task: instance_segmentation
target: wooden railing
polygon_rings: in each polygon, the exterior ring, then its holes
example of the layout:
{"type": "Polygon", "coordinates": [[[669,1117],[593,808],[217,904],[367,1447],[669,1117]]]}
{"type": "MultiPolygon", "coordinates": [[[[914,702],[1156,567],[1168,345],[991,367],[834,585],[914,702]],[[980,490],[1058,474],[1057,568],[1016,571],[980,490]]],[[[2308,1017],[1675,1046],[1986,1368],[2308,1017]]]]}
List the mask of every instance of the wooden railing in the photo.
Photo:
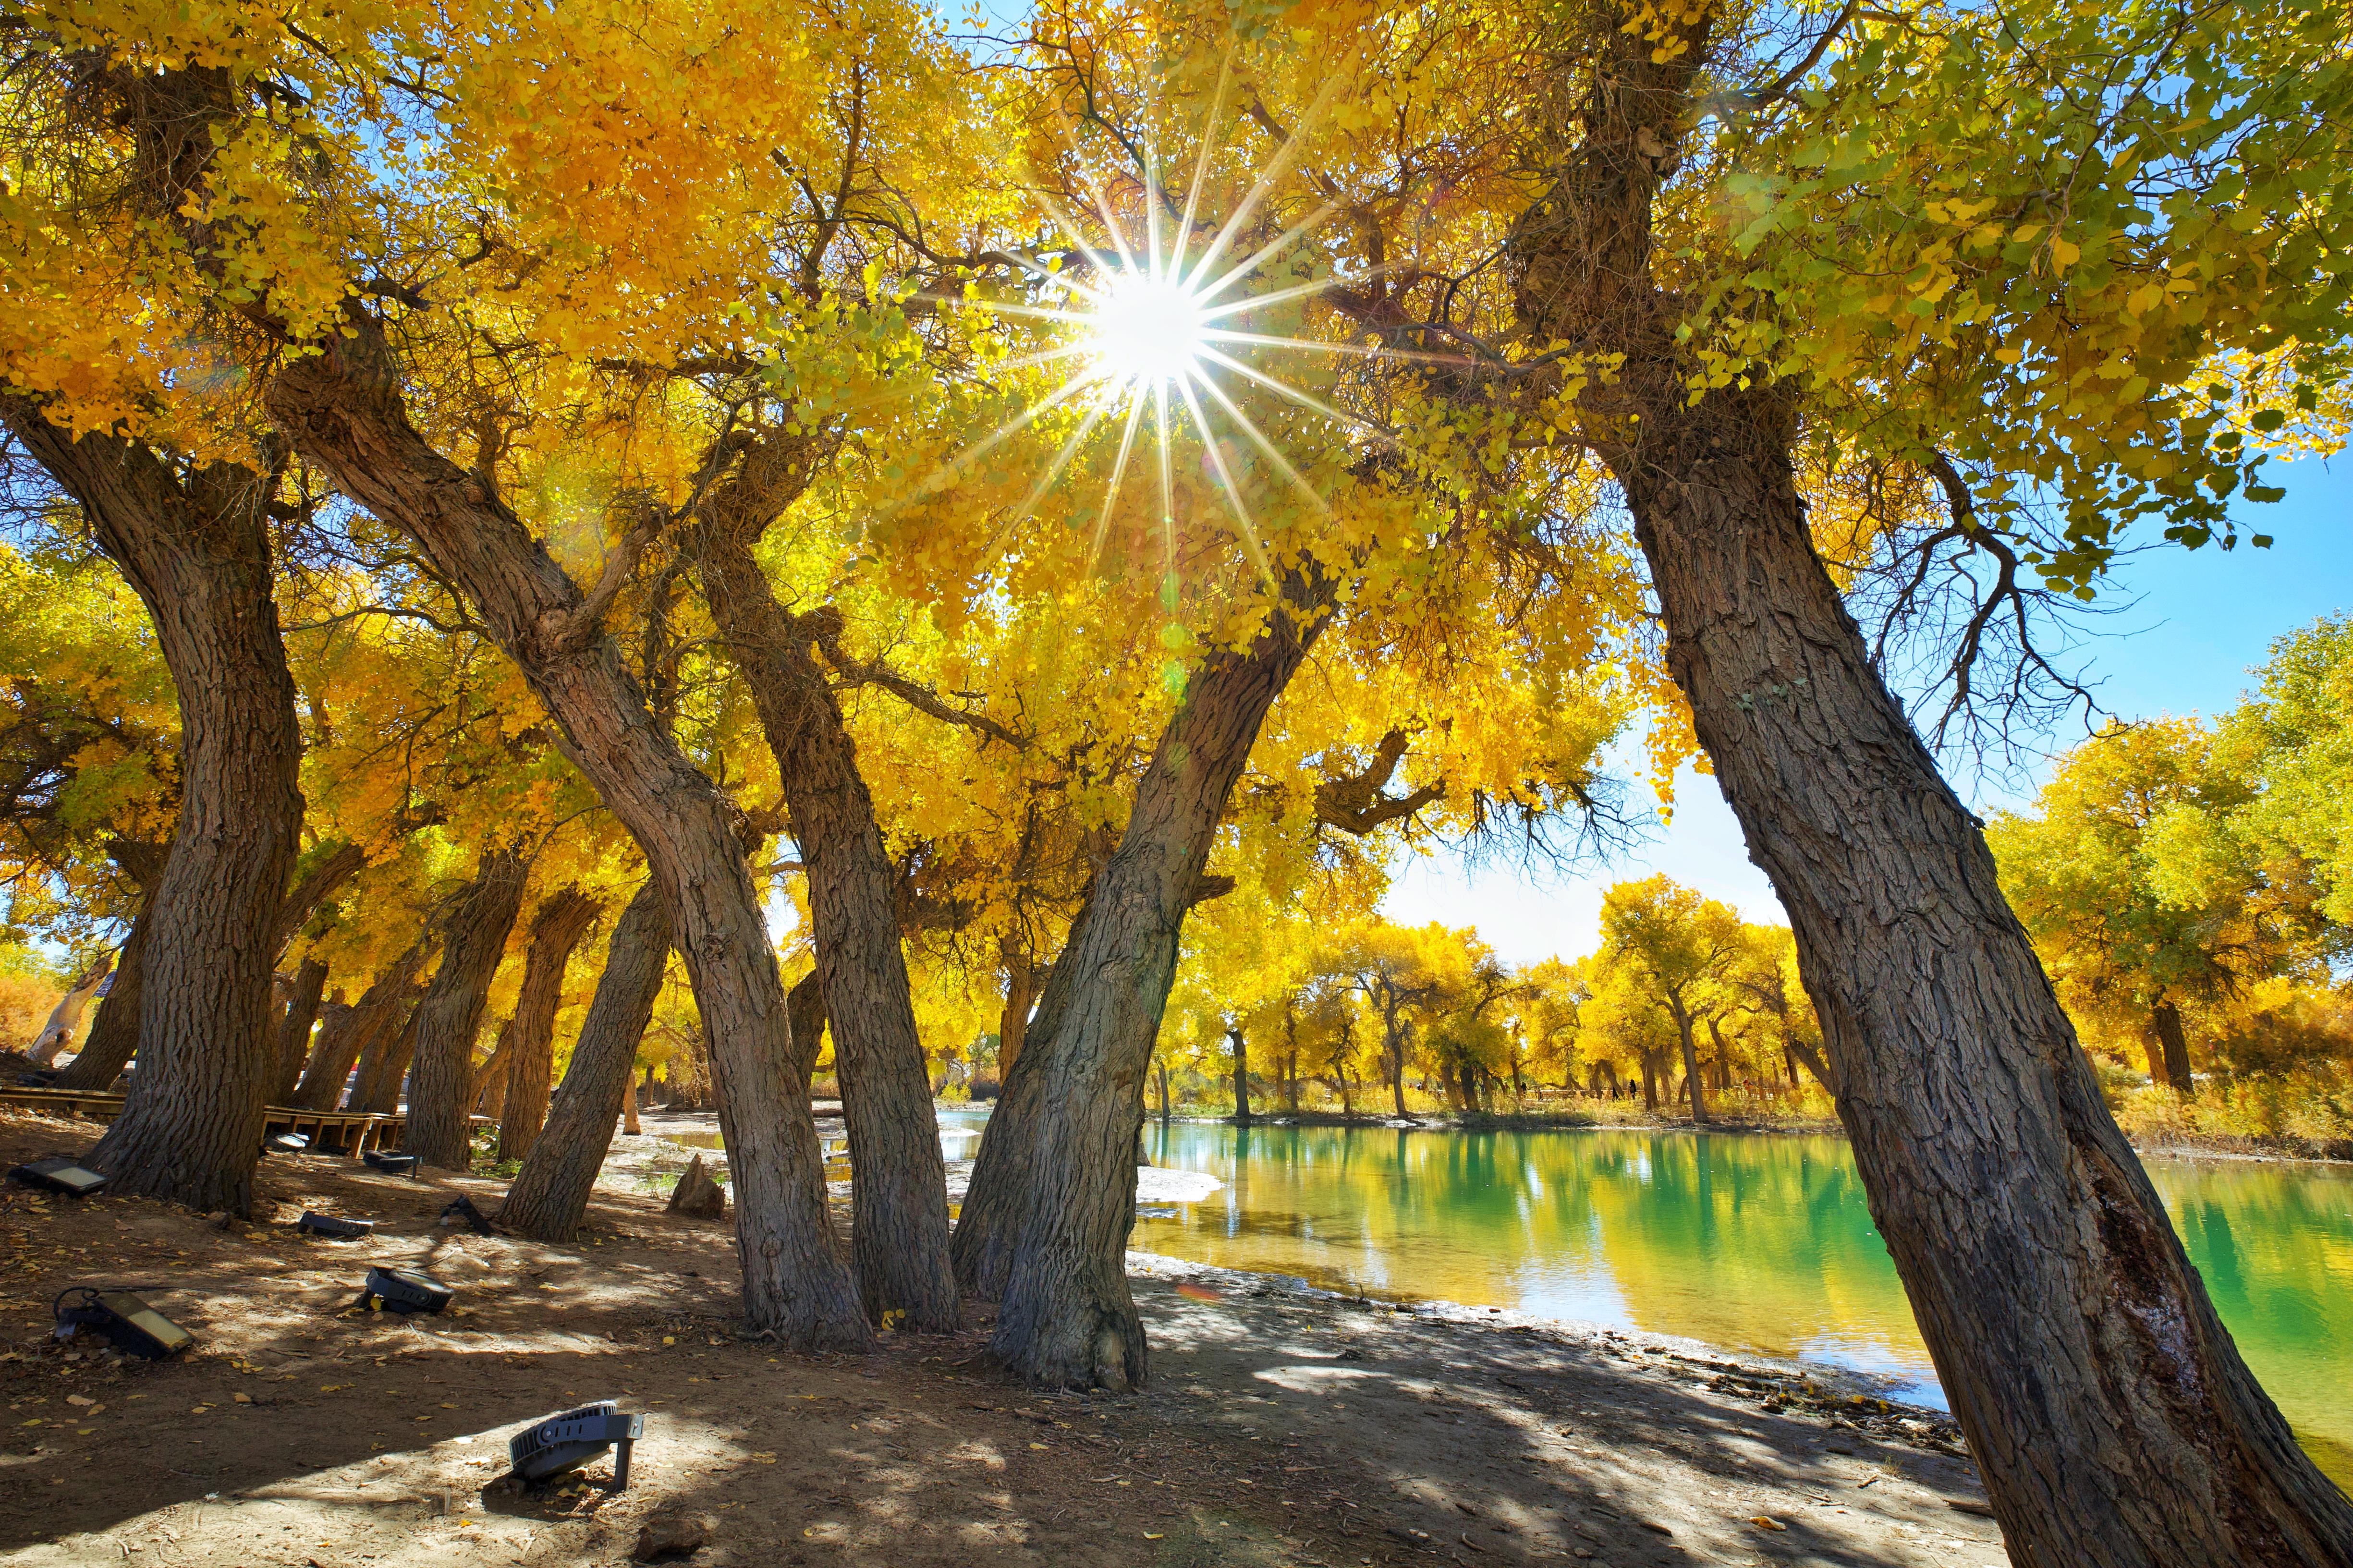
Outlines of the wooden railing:
{"type": "MultiPolygon", "coordinates": [[[[406,1112],[380,1113],[341,1110],[320,1111],[274,1105],[268,1108],[265,1133],[291,1132],[308,1135],[313,1151],[325,1150],[353,1157],[369,1150],[397,1148],[406,1135],[406,1112]]],[[[119,1092],[92,1092],[47,1088],[0,1087],[0,1105],[18,1106],[56,1115],[110,1121],[121,1112],[125,1096],[119,1092]]]]}

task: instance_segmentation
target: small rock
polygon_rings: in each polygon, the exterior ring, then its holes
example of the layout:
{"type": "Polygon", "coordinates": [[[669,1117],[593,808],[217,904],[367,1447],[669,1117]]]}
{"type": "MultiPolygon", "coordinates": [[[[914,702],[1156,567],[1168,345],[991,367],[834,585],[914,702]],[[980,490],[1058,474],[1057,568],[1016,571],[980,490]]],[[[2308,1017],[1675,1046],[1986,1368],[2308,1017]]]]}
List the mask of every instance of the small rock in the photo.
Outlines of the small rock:
{"type": "Polygon", "coordinates": [[[681,1175],[668,1202],[669,1211],[698,1218],[717,1219],[724,1215],[726,1205],[725,1193],[705,1170],[702,1156],[698,1153],[681,1175]]]}
{"type": "Polygon", "coordinates": [[[633,1560],[640,1563],[694,1554],[708,1540],[715,1525],[710,1515],[666,1509],[658,1511],[642,1526],[632,1553],[633,1560]]]}
{"type": "Polygon", "coordinates": [[[226,1231],[231,1227],[234,1218],[229,1211],[221,1210],[211,1213],[207,1217],[214,1228],[226,1231]]]}

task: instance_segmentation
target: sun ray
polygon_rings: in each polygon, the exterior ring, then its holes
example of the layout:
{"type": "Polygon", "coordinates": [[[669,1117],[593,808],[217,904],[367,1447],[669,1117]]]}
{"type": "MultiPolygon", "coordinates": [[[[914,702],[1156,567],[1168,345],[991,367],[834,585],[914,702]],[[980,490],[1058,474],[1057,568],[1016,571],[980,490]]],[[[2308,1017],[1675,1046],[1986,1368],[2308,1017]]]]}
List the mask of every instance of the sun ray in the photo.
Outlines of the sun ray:
{"type": "Polygon", "coordinates": [[[1385,441],[1389,439],[1387,433],[1368,422],[1337,409],[1307,393],[1258,371],[1245,363],[1206,346],[1201,351],[1203,356],[1225,366],[1282,396],[1343,425],[1374,436],[1385,441]]]}
{"type": "MultiPolygon", "coordinates": [[[[1225,272],[1214,281],[1194,292],[1197,302],[1204,308],[1214,298],[1255,271],[1257,268],[1284,249],[1293,241],[1337,210],[1336,204],[1327,203],[1315,210],[1308,218],[1294,226],[1241,263],[1225,272]]],[[[1255,298],[1240,303],[1239,309],[1248,309],[1258,304],[1271,302],[1263,298],[1255,298]]],[[[1329,280],[1318,280],[1322,287],[1330,287],[1329,280]]]]}
{"type": "Polygon", "coordinates": [[[1023,413],[1003,424],[913,488],[903,500],[884,509],[884,516],[933,494],[980,458],[1029,426],[1077,392],[1105,378],[1097,370],[1069,376],[1053,390],[1029,405],[1023,413]]]}
{"type": "Polygon", "coordinates": [[[1249,552],[1262,576],[1271,583],[1273,575],[1247,505],[1211,427],[1192,389],[1193,376],[1188,374],[1176,383],[1186,405],[1200,433],[1203,447],[1236,514],[1249,552]]]}
{"type": "Polygon", "coordinates": [[[1204,330],[1199,335],[1205,342],[1229,342],[1306,352],[1325,353],[1366,358],[1461,366],[1476,363],[1469,355],[1450,355],[1371,345],[1219,330],[1204,330]]]}
{"type": "Polygon", "coordinates": [[[1201,310],[1200,316],[1205,324],[1254,310],[1300,298],[1321,294],[1339,285],[1345,280],[1334,275],[1283,289],[1249,297],[1222,305],[1201,310]]]}
{"type": "Polygon", "coordinates": [[[1132,394],[1120,447],[1107,488],[1103,504],[1089,551],[1087,571],[1091,575],[1099,559],[1131,456],[1146,401],[1140,391],[1132,394]]]}
{"type": "Polygon", "coordinates": [[[1352,74],[1353,52],[1348,62],[1328,78],[1296,126],[1238,205],[1198,265],[1198,270],[1207,271],[1234,241],[1260,203],[1269,195],[1304,145],[1308,134],[1330,104],[1343,82],[1352,74]]]}
{"type": "Polygon", "coordinates": [[[1037,506],[1064,470],[1081,445],[1107,412],[1107,406],[1100,404],[1089,411],[1071,437],[1065,442],[1020,503],[1008,516],[996,535],[984,560],[994,562],[1002,553],[1015,531],[1033,514],[1037,506]]]}
{"type": "Polygon", "coordinates": [[[1173,468],[1170,448],[1166,381],[1154,386],[1164,543],[1164,577],[1174,574],[1176,551],[1173,491],[1173,468]]]}
{"type": "Polygon", "coordinates": [[[1102,184],[1085,166],[1082,161],[1076,164],[1079,176],[1091,195],[1119,255],[1124,271],[1136,271],[1134,257],[1102,184]]]}
{"type": "MultiPolygon", "coordinates": [[[[1184,279],[1184,259],[1197,216],[1200,195],[1216,144],[1219,121],[1233,71],[1233,50],[1229,47],[1221,66],[1220,75],[1205,124],[1181,223],[1173,241],[1166,276],[1180,279],[1184,279]]],[[[1209,258],[1205,255],[1202,265],[1206,266],[1209,258]]]]}
{"type": "Polygon", "coordinates": [[[1202,386],[1273,464],[1318,510],[1329,514],[1330,507],[1261,429],[1211,377],[1198,377],[1202,386]]]}

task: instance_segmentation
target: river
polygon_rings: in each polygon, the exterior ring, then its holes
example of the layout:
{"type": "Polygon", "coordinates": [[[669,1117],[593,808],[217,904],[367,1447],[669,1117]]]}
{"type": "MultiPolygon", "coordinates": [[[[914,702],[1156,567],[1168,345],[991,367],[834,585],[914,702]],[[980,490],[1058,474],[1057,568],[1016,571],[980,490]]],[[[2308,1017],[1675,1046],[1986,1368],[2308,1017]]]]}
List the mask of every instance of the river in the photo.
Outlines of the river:
{"type": "MultiPolygon", "coordinates": [[[[1900,1397],[1941,1406],[1945,1402],[1843,1139],[1630,1131],[1460,1131],[1147,1123],[1145,1146],[1155,1165],[1206,1173],[1225,1184],[1203,1202],[1141,1206],[1133,1244],[1136,1248],[1240,1269],[1293,1275],[1353,1293],[1488,1305],[1830,1363],[1893,1378],[1900,1397]]],[[[2282,1163],[2154,1160],[2148,1169],[2241,1351],[2325,1470],[2353,1491],[2353,1175],[2338,1168],[2282,1163]]]]}

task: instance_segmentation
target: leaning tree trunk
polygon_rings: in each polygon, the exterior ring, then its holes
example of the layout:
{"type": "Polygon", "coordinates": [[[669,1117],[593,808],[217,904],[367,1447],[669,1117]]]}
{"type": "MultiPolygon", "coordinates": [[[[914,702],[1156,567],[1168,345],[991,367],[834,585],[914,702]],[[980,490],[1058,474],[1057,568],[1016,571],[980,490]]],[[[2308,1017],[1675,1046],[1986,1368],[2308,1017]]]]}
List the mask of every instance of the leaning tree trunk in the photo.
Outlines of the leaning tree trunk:
{"type": "Polygon", "coordinates": [[[147,936],[153,927],[152,897],[140,911],[118,957],[111,985],[100,1000],[88,1035],[76,1057],[62,1068],[54,1081],[56,1087],[85,1092],[104,1092],[130,1062],[137,1048],[147,936]]]}
{"type": "Polygon", "coordinates": [[[274,486],[264,475],[227,464],[175,468],[149,446],[97,433],[76,437],[49,421],[35,401],[0,395],[0,413],[37,460],[79,501],[100,543],[146,605],[180,702],[181,805],[173,848],[150,895],[137,1040],[141,1067],[122,1110],[87,1158],[113,1180],[113,1190],[242,1214],[249,1207],[251,1170],[260,1152],[265,1098],[275,1076],[275,1041],[269,1030],[277,918],[295,854],[304,804],[296,782],[302,748],[275,604],[268,509],[274,486]]]}
{"type": "Polygon", "coordinates": [[[796,617],[780,605],[748,547],[765,519],[720,516],[696,531],[694,541],[706,602],[751,694],[779,773],[792,831],[806,868],[816,969],[834,1040],[853,1183],[852,1255],[867,1316],[919,1331],[953,1332],[961,1323],[956,1282],[950,1262],[944,1169],[928,1076],[915,1020],[897,919],[894,873],[842,714],[811,647],[839,623],[833,611],[796,617]]]}
{"type": "Polygon", "coordinates": [[[353,1070],[368,1048],[391,1030],[396,1021],[406,1016],[409,987],[426,961],[428,949],[421,941],[395,959],[345,1014],[328,1019],[290,1102],[297,1108],[317,1111],[337,1110],[353,1070]]]}
{"type": "Polygon", "coordinates": [[[1690,129],[1716,12],[1703,6],[1668,23],[1673,47],[1604,26],[1579,41],[1605,57],[1566,111],[1555,185],[1514,228],[1506,261],[1526,333],[1624,355],[1616,376],[1588,386],[1579,404],[1630,510],[1668,633],[1668,659],[1725,795],[1791,920],[1803,980],[1821,1018],[1833,1090],[1877,1221],[1987,1487],[2011,1559],[2022,1568],[2353,1564],[2353,1504],[2316,1470],[2240,1358],[2140,1165],[2111,1119],[2072,1026],[2001,889],[1978,823],[1949,788],[1880,676],[1811,541],[1791,458],[1799,414],[1792,387],[1743,384],[1699,393],[1674,336],[1684,305],[1651,280],[1651,205],[1690,129]]]}
{"type": "Polygon", "coordinates": [[[469,1102],[473,1113],[495,1119],[502,1119],[511,1074],[513,1020],[512,1016],[500,1026],[491,1054],[469,1073],[469,1102]]]}
{"type": "Polygon", "coordinates": [[[2165,1000],[2152,1009],[2152,1027],[2159,1051],[2151,1053],[2153,1065],[2160,1054],[2165,1070],[2160,1080],[2187,1098],[2195,1096],[2196,1085],[2188,1050],[2186,1034],[2179,1009],[2173,1003],[2165,1000]]]}
{"type": "MultiPolygon", "coordinates": [[[[806,1096],[787,1097],[782,1084],[790,1047],[781,977],[738,829],[739,813],[656,721],[600,622],[609,589],[588,600],[482,478],[448,460],[412,426],[398,390],[398,371],[378,322],[356,309],[345,331],[282,363],[265,392],[269,409],[297,448],[378,518],[408,535],[444,579],[456,585],[558,722],[560,747],[643,847],[664,898],[671,937],[688,964],[700,1011],[712,1035],[749,1321],[797,1345],[871,1343],[854,1283],[835,1243],[826,1205],[822,1153],[806,1096]]],[[[226,78],[194,84],[198,126],[221,114],[226,78]]],[[[133,103],[148,96],[145,83],[125,89],[133,103]]],[[[173,124],[167,103],[152,123],[173,124]]]]}
{"type": "Polygon", "coordinates": [[[280,908],[275,924],[272,961],[276,961],[315,912],[366,866],[365,852],[359,845],[345,842],[316,861],[288,892],[280,908]]]}
{"type": "Polygon", "coordinates": [[[2316,1470],[2241,1359],[2138,1162],[2118,1130],[2025,932],[2005,901],[1978,821],[1952,793],[1870,662],[1865,644],[1813,550],[1791,468],[1789,414],[1765,394],[1715,395],[1694,409],[1661,398],[1644,422],[1651,445],[1617,461],[1669,628],[1669,658],[1725,795],[1793,921],[1804,980],[1821,1017],[1837,1100],[1866,1188],[1956,1415],[1968,1436],[2014,1562],[2037,1567],[2353,1563],[2353,1505],[2316,1470]]]}
{"type": "Polygon", "coordinates": [[[586,1215],[588,1198],[634,1080],[634,1061],[664,981],[670,948],[661,890],[649,878],[624,910],[608,942],[606,963],[561,1086],[555,1090],[541,1133],[531,1146],[498,1214],[500,1224],[537,1240],[570,1242],[586,1215]]]}
{"type": "Polygon", "coordinates": [[[111,972],[115,955],[110,952],[92,964],[73,984],[54,1007],[25,1054],[37,1067],[47,1068],[72,1037],[90,1000],[111,972]]]}
{"type": "Polygon", "coordinates": [[[1230,1026],[1227,1032],[1232,1058],[1232,1079],[1235,1108],[1234,1118],[1237,1123],[1246,1125],[1252,1120],[1250,1095],[1250,1074],[1245,1031],[1238,1026],[1230,1026]]]}
{"type": "Polygon", "coordinates": [[[544,902],[533,920],[531,945],[511,1027],[505,1084],[498,1124],[497,1158],[522,1159],[535,1143],[547,1113],[553,1067],[554,1021],[562,1001],[562,982],[572,952],[603,906],[576,889],[568,889],[544,902]]]}
{"type": "Polygon", "coordinates": [[[279,1026],[275,1071],[268,1095],[268,1104],[285,1104],[298,1083],[310,1056],[313,1027],[316,1024],[329,967],[317,958],[306,957],[297,971],[287,1011],[279,1026]]]}
{"type": "Polygon", "coordinates": [[[521,908],[530,865],[518,851],[507,847],[483,852],[475,879],[456,896],[443,922],[443,958],[411,1024],[411,1084],[405,1148],[426,1163],[462,1173],[470,1168],[471,1059],[490,988],[521,908]]]}
{"type": "Polygon", "coordinates": [[[1689,1100],[1692,1119],[1695,1125],[1706,1126],[1710,1120],[1705,1100],[1705,1087],[1699,1066],[1691,1016],[1686,1009],[1678,1005],[1673,1013],[1685,1074],[1684,1085],[1689,1100]]]}
{"type": "Polygon", "coordinates": [[[1006,970],[1006,986],[1000,1014],[997,1063],[997,1076],[1000,1089],[1009,1079],[1024,1045],[1035,995],[1035,968],[1025,952],[1009,939],[999,945],[1006,970]]]}
{"type": "Polygon", "coordinates": [[[1327,584],[1293,576],[1267,628],[1247,651],[1219,653],[1195,676],[1139,786],[1126,828],[1048,984],[1046,1006],[1016,1071],[1037,1083],[1025,1187],[1013,1211],[1012,1247],[1004,1300],[992,1347],[1010,1370],[1039,1386],[1133,1388],[1148,1374],[1145,1338],[1124,1275],[1124,1253],[1134,1217],[1134,1153],[1144,1114],[1144,1080],[1176,962],[1183,916],[1200,897],[1219,823],[1266,715],[1321,626],[1327,584]]]}

